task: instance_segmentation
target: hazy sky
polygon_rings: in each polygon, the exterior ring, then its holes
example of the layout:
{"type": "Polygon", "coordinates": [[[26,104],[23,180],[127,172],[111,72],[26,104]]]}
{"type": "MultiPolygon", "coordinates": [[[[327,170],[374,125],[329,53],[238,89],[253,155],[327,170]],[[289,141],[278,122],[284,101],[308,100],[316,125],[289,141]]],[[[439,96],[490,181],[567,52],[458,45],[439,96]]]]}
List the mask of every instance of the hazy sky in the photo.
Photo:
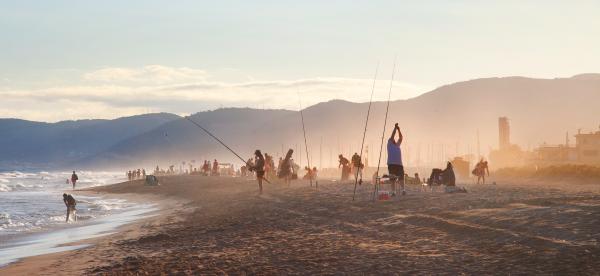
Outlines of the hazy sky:
{"type": "Polygon", "coordinates": [[[368,102],[371,82],[376,66],[380,62],[376,100],[386,99],[394,56],[397,56],[396,82],[392,95],[393,99],[410,98],[444,84],[481,77],[519,75],[544,78],[565,77],[584,72],[600,72],[600,1],[147,1],[0,1],[0,117],[12,117],[46,121],[86,118],[110,118],[141,113],[162,111],[182,114],[225,106],[240,106],[299,109],[298,93],[303,96],[302,105],[308,105],[335,98],[368,102]]]}

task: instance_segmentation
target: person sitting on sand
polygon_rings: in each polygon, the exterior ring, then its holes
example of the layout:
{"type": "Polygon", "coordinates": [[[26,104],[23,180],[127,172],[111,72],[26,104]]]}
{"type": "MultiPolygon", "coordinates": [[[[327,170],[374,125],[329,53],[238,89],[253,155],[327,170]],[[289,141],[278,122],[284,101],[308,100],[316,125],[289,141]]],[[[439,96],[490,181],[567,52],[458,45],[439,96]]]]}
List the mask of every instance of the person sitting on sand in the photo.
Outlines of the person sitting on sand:
{"type": "Polygon", "coordinates": [[[281,160],[280,165],[278,169],[278,176],[280,179],[284,179],[284,182],[289,186],[292,177],[293,171],[292,172],[293,167],[292,160],[293,149],[289,149],[284,159],[281,160]]]}
{"type": "Polygon", "coordinates": [[[442,172],[442,174],[443,184],[447,186],[455,186],[456,178],[455,179],[455,174],[453,170],[453,166],[451,162],[447,162],[447,166],[442,172]]]}
{"type": "Polygon", "coordinates": [[[76,173],[75,172],[74,170],[71,177],[71,182],[73,187],[73,191],[75,189],[76,183],[78,179],[78,177],[76,173]]]}
{"type": "Polygon", "coordinates": [[[66,222],[68,222],[71,214],[73,214],[72,216],[75,222],[76,220],[77,222],[76,211],[76,201],[72,196],[72,195],[64,193],[63,196],[63,201],[67,207],[66,222]]]}
{"type": "Polygon", "coordinates": [[[405,194],[404,179],[404,169],[402,161],[401,147],[400,147],[403,140],[403,136],[397,123],[396,123],[393,131],[391,136],[388,141],[387,146],[388,160],[387,158],[388,169],[388,173],[390,176],[390,178],[395,177],[397,181],[392,181],[392,196],[395,196],[396,186],[396,182],[399,182],[401,186],[403,195],[405,194]],[[397,132],[399,136],[398,140],[395,139],[396,133],[397,132]]]}
{"type": "Polygon", "coordinates": [[[341,154],[340,153],[338,157],[339,159],[339,163],[338,168],[340,168],[341,166],[342,170],[341,181],[345,181],[349,179],[350,171],[350,161],[341,154]]]}
{"type": "Polygon", "coordinates": [[[488,176],[489,176],[489,173],[488,162],[486,161],[482,158],[476,165],[473,171],[472,172],[473,175],[477,176],[477,183],[478,185],[482,179],[482,184],[485,184],[485,177],[486,171],[488,176]]]}
{"type": "Polygon", "coordinates": [[[256,177],[259,185],[259,193],[262,194],[263,189],[262,184],[265,173],[265,160],[263,155],[260,150],[256,150],[254,154],[255,154],[255,160],[254,165],[252,165],[248,164],[250,171],[254,171],[256,173],[256,177]]]}

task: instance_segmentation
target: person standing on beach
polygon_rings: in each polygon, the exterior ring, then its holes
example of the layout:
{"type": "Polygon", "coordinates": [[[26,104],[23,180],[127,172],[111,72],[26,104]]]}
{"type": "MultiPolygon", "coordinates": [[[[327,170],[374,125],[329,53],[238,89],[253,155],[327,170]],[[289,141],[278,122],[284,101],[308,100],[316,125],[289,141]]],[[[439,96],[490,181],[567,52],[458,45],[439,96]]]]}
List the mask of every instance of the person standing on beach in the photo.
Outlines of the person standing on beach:
{"type": "Polygon", "coordinates": [[[78,177],[75,171],[74,170],[71,176],[71,181],[73,189],[74,191],[76,184],[76,183],[78,179],[78,177]]]}
{"type": "Polygon", "coordinates": [[[361,181],[358,183],[362,184],[362,177],[363,177],[362,172],[364,165],[363,165],[361,160],[361,156],[358,155],[358,153],[356,153],[352,156],[351,160],[352,166],[352,174],[357,178],[360,176],[359,180],[360,179],[361,181]]]}
{"type": "Polygon", "coordinates": [[[476,177],[477,175],[477,184],[480,184],[480,181],[483,180],[482,183],[485,184],[485,179],[486,171],[489,178],[489,173],[488,162],[486,161],[482,158],[476,165],[473,171],[472,172],[476,177]]]}
{"type": "Polygon", "coordinates": [[[66,222],[68,222],[71,214],[73,214],[72,218],[73,216],[74,221],[77,221],[76,212],[76,201],[72,196],[72,195],[64,193],[63,196],[63,201],[67,207],[66,222]]]}
{"type": "Polygon", "coordinates": [[[395,178],[392,183],[393,196],[395,196],[396,187],[396,183],[399,182],[402,188],[402,195],[406,194],[404,186],[404,170],[402,160],[401,147],[400,147],[403,140],[403,136],[397,123],[396,123],[393,131],[391,136],[388,141],[387,146],[388,159],[387,161],[388,169],[388,173],[392,179],[395,178]],[[398,140],[395,139],[396,133],[398,133],[398,140]]]}
{"type": "Polygon", "coordinates": [[[265,173],[265,160],[263,155],[260,150],[256,150],[254,154],[255,154],[255,160],[254,165],[248,164],[248,168],[256,173],[256,177],[259,185],[259,193],[262,194],[263,189],[262,184],[265,173]]]}
{"type": "Polygon", "coordinates": [[[340,168],[341,166],[342,170],[341,181],[345,181],[349,179],[350,171],[350,161],[341,154],[337,157],[339,158],[339,163],[338,168],[340,168]]]}
{"type": "Polygon", "coordinates": [[[212,175],[214,176],[218,176],[219,174],[219,164],[217,160],[215,158],[213,163],[212,170],[212,175]]]}
{"type": "Polygon", "coordinates": [[[293,166],[292,162],[293,163],[292,159],[293,149],[289,149],[284,159],[280,161],[280,165],[278,168],[278,176],[280,179],[284,179],[284,182],[289,186],[290,184],[293,172],[293,166]]]}

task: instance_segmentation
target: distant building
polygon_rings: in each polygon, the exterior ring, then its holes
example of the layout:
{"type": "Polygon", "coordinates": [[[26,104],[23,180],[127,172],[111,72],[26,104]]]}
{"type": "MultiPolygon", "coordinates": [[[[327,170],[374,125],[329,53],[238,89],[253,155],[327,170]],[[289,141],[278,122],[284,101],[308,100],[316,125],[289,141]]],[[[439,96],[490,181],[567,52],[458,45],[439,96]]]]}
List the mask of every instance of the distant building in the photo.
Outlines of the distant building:
{"type": "Polygon", "coordinates": [[[600,164],[600,131],[596,131],[598,132],[592,133],[584,134],[580,132],[575,136],[576,140],[576,145],[575,150],[577,155],[577,159],[578,163],[593,164],[600,164]]]}
{"type": "Polygon", "coordinates": [[[567,145],[547,145],[545,144],[533,150],[534,158],[529,162],[539,165],[553,165],[571,163],[577,163],[578,161],[576,149],[567,145]]]}
{"type": "Polygon", "coordinates": [[[526,160],[528,159],[530,154],[524,151],[518,146],[510,143],[510,130],[509,119],[506,117],[500,117],[498,121],[499,133],[499,149],[491,151],[489,156],[490,162],[490,166],[497,168],[515,166],[521,166],[526,164],[526,160]]]}
{"type": "Polygon", "coordinates": [[[510,142],[510,128],[509,121],[507,117],[500,117],[499,120],[499,149],[501,150],[505,150],[509,149],[511,145],[510,142]]]}

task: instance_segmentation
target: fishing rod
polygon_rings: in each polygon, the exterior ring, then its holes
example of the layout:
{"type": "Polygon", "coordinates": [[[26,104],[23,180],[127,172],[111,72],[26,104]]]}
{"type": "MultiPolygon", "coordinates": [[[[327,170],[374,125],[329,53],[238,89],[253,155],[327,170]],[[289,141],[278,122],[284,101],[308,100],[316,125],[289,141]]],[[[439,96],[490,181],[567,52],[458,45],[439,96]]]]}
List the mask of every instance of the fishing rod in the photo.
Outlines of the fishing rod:
{"type": "MultiPolygon", "coordinates": [[[[392,75],[390,83],[390,86],[388,94],[388,98],[386,107],[386,111],[384,121],[384,125],[381,139],[381,143],[378,161],[378,164],[376,174],[376,182],[379,177],[379,173],[382,154],[384,138],[387,124],[387,121],[389,109],[391,94],[393,83],[395,71],[396,63],[396,58],[394,58],[394,61],[392,75]]],[[[373,198],[375,198],[375,194],[378,183],[375,183],[374,187],[374,191],[373,198]]]]}
{"type": "MultiPolygon", "coordinates": [[[[237,157],[245,164],[247,164],[247,162],[238,154],[232,149],[228,146],[222,141],[205,128],[191,119],[190,116],[185,116],[184,118],[202,130],[217,141],[226,148],[237,157]]],[[[266,177],[263,177],[263,181],[264,179],[267,183],[271,184],[266,177]]]]}
{"type": "MultiPolygon", "coordinates": [[[[375,74],[373,79],[372,90],[370,97],[369,105],[368,108],[362,140],[360,154],[361,162],[362,164],[362,160],[364,145],[367,129],[372,102],[377,75],[378,72],[379,62],[378,62],[376,67],[375,74]]],[[[355,181],[353,197],[353,202],[355,199],[356,192],[358,181],[358,175],[361,168],[359,167],[355,175],[355,181]]],[[[362,173],[360,182],[362,183],[362,173]]],[[[360,163],[359,166],[361,165],[360,163]]]]}
{"type": "MultiPolygon", "coordinates": [[[[310,185],[312,188],[312,169],[310,165],[309,152],[308,154],[307,140],[305,126],[303,114],[301,100],[299,92],[298,94],[300,106],[300,111],[302,126],[304,138],[305,146],[305,150],[307,159],[307,163],[309,171],[309,177],[310,185]]],[[[316,188],[318,188],[318,182],[316,185],[316,188]]]]}

